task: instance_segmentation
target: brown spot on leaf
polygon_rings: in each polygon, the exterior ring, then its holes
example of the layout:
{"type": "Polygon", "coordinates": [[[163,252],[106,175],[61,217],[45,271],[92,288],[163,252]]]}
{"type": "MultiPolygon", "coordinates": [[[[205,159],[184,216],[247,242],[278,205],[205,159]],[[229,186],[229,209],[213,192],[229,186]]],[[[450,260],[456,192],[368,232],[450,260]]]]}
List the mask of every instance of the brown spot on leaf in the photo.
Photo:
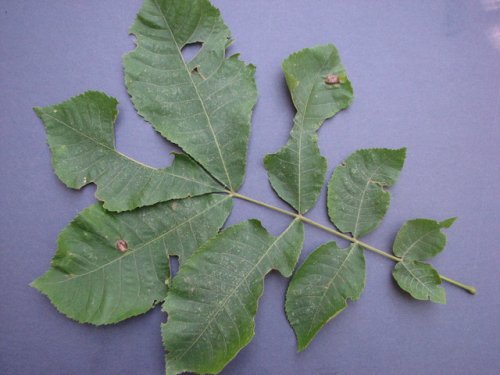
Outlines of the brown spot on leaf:
{"type": "Polygon", "coordinates": [[[325,77],[324,82],[329,85],[340,84],[340,79],[338,75],[333,74],[329,74],[325,77]]]}
{"type": "Polygon", "coordinates": [[[125,240],[121,239],[117,241],[116,242],[116,249],[121,252],[123,253],[127,251],[128,249],[128,244],[125,240]]]}

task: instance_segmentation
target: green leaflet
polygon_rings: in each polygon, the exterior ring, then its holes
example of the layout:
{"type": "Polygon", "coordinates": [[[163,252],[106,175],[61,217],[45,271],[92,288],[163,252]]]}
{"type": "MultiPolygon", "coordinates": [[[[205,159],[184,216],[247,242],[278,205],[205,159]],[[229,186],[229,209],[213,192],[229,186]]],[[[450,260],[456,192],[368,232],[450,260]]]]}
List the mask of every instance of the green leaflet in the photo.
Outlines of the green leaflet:
{"type": "Polygon", "coordinates": [[[363,251],[358,245],[352,245],[344,250],[340,249],[334,241],[321,246],[312,253],[301,266],[295,274],[288,288],[286,299],[286,309],[287,317],[297,336],[298,346],[299,351],[305,349],[319,331],[328,321],[336,316],[347,306],[346,299],[355,300],[359,298],[365,283],[365,261],[363,251]]]}
{"type": "Polygon", "coordinates": [[[441,222],[427,219],[417,219],[406,222],[399,231],[393,245],[393,253],[403,259],[394,267],[393,276],[400,287],[409,293],[415,298],[421,300],[429,300],[439,303],[446,303],[445,290],[439,286],[442,281],[437,272],[428,264],[421,262],[437,255],[443,250],[446,243],[446,237],[440,230],[444,228],[448,228],[452,225],[456,218],[452,218],[441,222]]]}
{"type": "Polygon", "coordinates": [[[292,99],[297,111],[290,139],[285,147],[274,154],[270,154],[265,157],[264,162],[272,186],[279,196],[293,207],[300,213],[305,213],[315,204],[323,184],[326,172],[326,160],[321,156],[317,143],[316,131],[324,121],[349,105],[353,96],[352,88],[341,62],[336,48],[332,45],[325,45],[312,48],[304,49],[289,56],[283,63],[283,68],[292,99]],[[337,78],[339,83],[331,84],[325,82],[328,76],[337,78]]]}
{"type": "Polygon", "coordinates": [[[430,300],[433,302],[444,304],[446,303],[445,289],[439,286],[442,282],[440,277],[436,270],[429,264],[417,261],[404,261],[396,264],[392,273],[395,280],[401,288],[409,293],[413,298],[421,300],[430,300]]]}
{"type": "Polygon", "coordinates": [[[402,148],[397,150],[383,149],[371,149],[359,150],[350,155],[334,172],[328,186],[328,211],[331,221],[343,232],[351,232],[354,237],[359,237],[370,232],[378,226],[388,210],[390,199],[390,193],[383,188],[391,186],[395,183],[404,164],[406,149],[402,148]]]}
{"type": "Polygon", "coordinates": [[[276,269],[285,276],[290,275],[300,252],[303,241],[303,224],[296,219],[279,237],[272,237],[255,219],[230,227],[201,246],[182,267],[174,279],[170,290],[164,304],[164,309],[168,314],[168,322],[162,326],[163,339],[167,350],[167,374],[172,375],[188,371],[205,374],[214,374],[220,372],[229,361],[245,346],[249,343],[254,334],[254,318],[258,302],[263,290],[264,277],[272,269],[276,269]]]}
{"type": "Polygon", "coordinates": [[[416,219],[408,221],[403,225],[396,236],[393,246],[393,253],[404,260],[425,260],[435,256],[441,252],[444,248],[446,243],[446,237],[441,231],[441,229],[450,227],[456,218],[452,218],[442,222],[426,219],[416,219]]]}
{"type": "Polygon", "coordinates": [[[215,194],[211,194],[193,198],[162,203],[153,206],[122,213],[112,213],[105,210],[98,204],[93,205],[81,212],[61,233],[58,239],[58,246],[49,271],[33,282],[32,286],[48,296],[58,310],[74,320],[100,325],[114,323],[145,312],[164,299],[167,290],[166,281],[169,276],[169,256],[177,255],[182,263],[193,251],[221,228],[232,208],[231,197],[215,194]],[[126,241],[126,252],[119,252],[117,243],[120,239],[126,241]]]}
{"type": "Polygon", "coordinates": [[[327,167],[327,162],[325,158],[321,156],[317,142],[317,136],[315,132],[308,131],[300,127],[293,127],[290,138],[285,147],[276,153],[267,155],[264,160],[264,165],[268,172],[269,179],[273,188],[279,196],[293,207],[300,213],[306,213],[315,203],[323,185],[327,167]]]}
{"type": "Polygon", "coordinates": [[[165,137],[178,145],[228,188],[236,191],[244,179],[251,113],[256,101],[255,66],[243,64],[236,54],[226,59],[225,52],[230,33],[220,16],[219,11],[206,0],[145,0],[131,31],[137,38],[137,48],[124,57],[125,81],[137,111],[165,137]],[[184,61],[181,51],[184,46],[199,42],[203,44],[199,54],[189,62],[184,61]]]}
{"type": "Polygon", "coordinates": [[[34,109],[45,125],[54,169],[61,181],[69,187],[79,189],[93,181],[97,186],[96,197],[104,202],[104,208],[114,211],[123,211],[172,199],[176,199],[223,190],[201,167],[184,155],[177,155],[171,167],[160,169],[154,169],[129,158],[117,151],[114,144],[114,122],[117,116],[117,100],[99,92],[90,91],[57,105],[34,109]]]}

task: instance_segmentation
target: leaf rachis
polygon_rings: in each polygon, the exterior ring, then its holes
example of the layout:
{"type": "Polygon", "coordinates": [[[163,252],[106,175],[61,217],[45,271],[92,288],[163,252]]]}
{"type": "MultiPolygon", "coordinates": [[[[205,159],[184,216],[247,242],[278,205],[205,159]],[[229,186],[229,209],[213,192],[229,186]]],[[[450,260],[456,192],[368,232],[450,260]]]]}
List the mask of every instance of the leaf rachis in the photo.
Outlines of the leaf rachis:
{"type": "MultiPolygon", "coordinates": [[[[365,249],[389,259],[395,262],[401,262],[402,259],[389,253],[372,246],[360,240],[336,230],[332,228],[312,220],[300,214],[263,202],[241,194],[227,191],[226,193],[236,198],[255,204],[298,219],[310,225],[348,241],[358,245],[365,249]]],[[[463,289],[471,294],[476,294],[476,289],[472,286],[467,285],[442,275],[439,275],[442,280],[463,289]]]]}

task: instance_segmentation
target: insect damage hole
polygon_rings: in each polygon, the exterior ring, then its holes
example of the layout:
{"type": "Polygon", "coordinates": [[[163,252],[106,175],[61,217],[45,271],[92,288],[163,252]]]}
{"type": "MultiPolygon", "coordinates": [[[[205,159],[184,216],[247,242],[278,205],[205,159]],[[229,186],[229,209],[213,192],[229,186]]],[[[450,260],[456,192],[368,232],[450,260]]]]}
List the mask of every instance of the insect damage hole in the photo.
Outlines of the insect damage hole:
{"type": "Polygon", "coordinates": [[[191,43],[184,46],[181,51],[183,57],[186,62],[192,60],[198,54],[201,49],[203,43],[197,42],[193,43],[191,43]]]}

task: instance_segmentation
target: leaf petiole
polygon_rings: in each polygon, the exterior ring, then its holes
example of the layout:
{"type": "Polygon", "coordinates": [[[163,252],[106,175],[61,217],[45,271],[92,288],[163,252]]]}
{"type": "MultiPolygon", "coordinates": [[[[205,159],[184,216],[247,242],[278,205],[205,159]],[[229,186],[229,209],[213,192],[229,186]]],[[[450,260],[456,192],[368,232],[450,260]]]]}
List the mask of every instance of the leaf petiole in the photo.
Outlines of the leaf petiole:
{"type": "MultiPolygon", "coordinates": [[[[272,205],[252,198],[235,192],[226,190],[227,194],[233,197],[273,210],[300,220],[310,225],[320,229],[351,242],[357,244],[365,249],[373,252],[392,260],[396,262],[401,262],[401,258],[397,257],[363,242],[355,238],[334,229],[312,220],[298,213],[277,207],[272,205]]],[[[442,280],[461,288],[471,294],[476,294],[476,289],[472,286],[466,285],[450,278],[440,275],[439,275],[442,280]]]]}

